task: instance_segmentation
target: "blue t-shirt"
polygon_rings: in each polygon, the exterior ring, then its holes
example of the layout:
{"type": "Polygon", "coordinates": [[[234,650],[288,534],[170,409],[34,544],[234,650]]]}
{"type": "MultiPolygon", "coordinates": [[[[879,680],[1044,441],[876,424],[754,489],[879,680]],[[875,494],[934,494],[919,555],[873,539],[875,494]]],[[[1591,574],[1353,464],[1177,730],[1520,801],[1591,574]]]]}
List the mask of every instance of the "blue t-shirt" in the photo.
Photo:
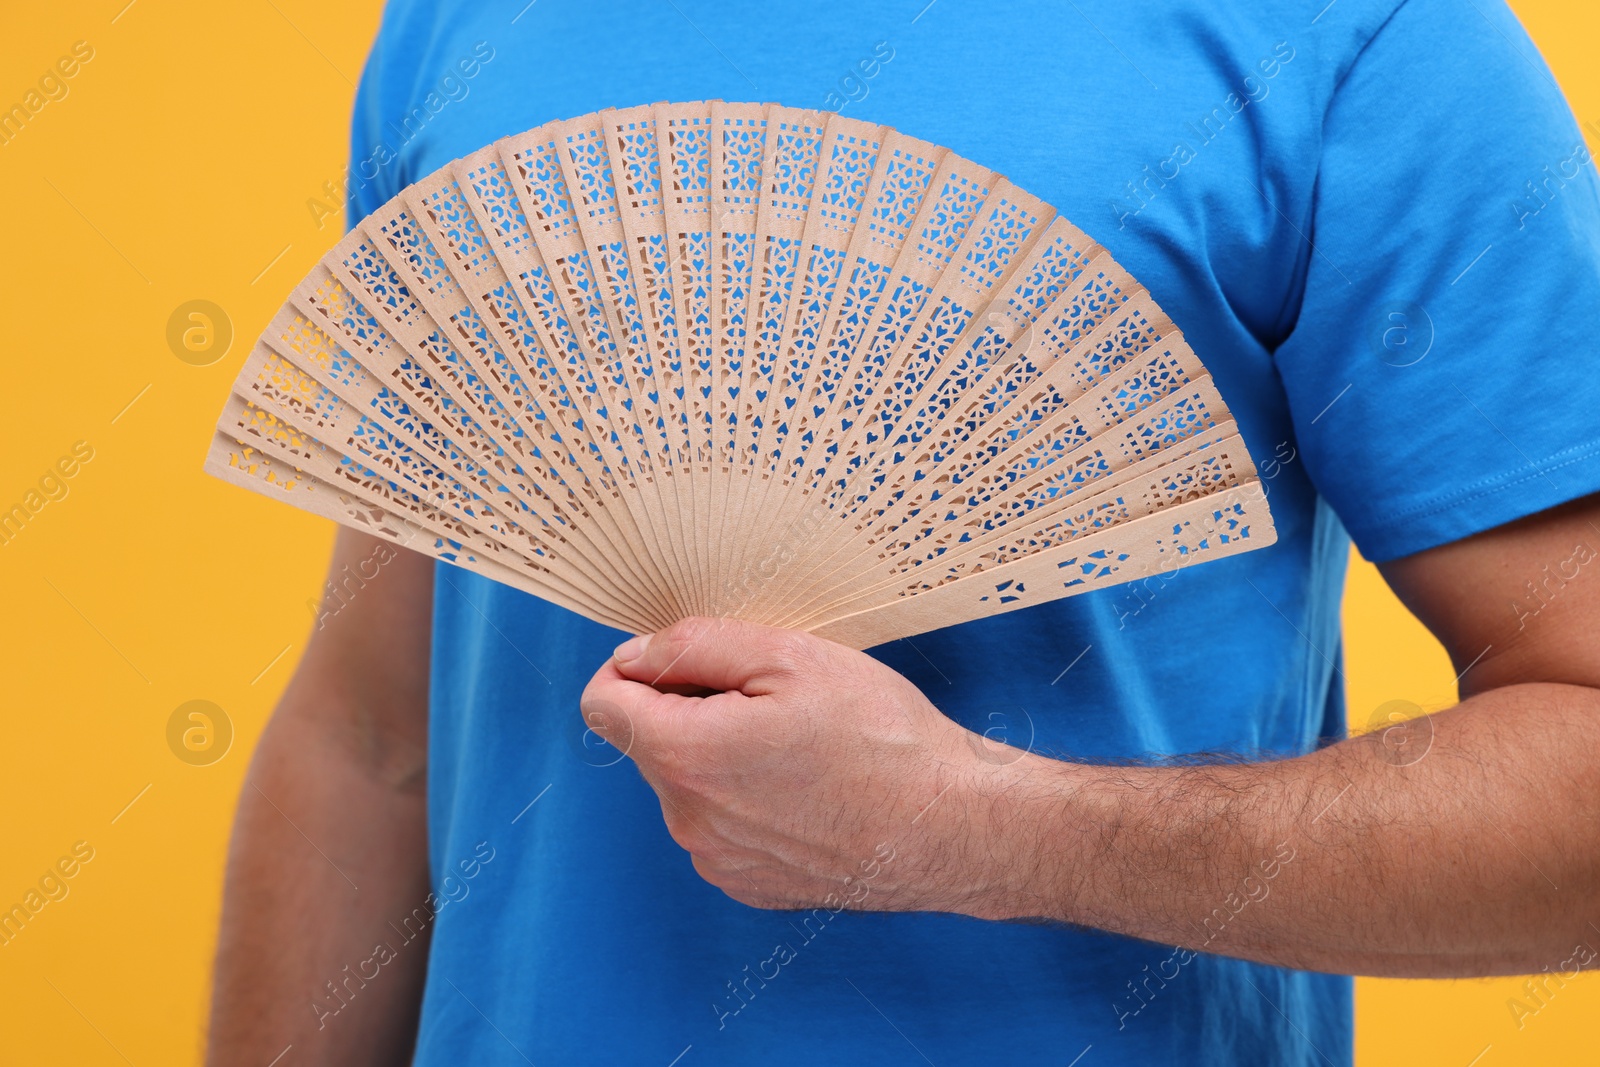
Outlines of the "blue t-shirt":
{"type": "MultiPolygon", "coordinates": [[[[446,5],[392,0],[362,82],[354,125],[351,197],[356,218],[421,176],[506,134],[613,105],[715,98],[834,108],[949,147],[1041,196],[1110,249],[1183,329],[1233,411],[1269,490],[1280,541],[1267,550],[912,638],[872,650],[957,721],[1020,745],[1078,759],[1152,759],[1192,753],[1298,755],[1342,734],[1339,602],[1350,535],[1368,558],[1384,561],[1453,540],[1600,489],[1599,384],[1592,357],[1600,298],[1600,201],[1593,167],[1558,87],[1513,17],[1499,0],[1262,0],[1247,7],[1197,0],[762,4],[569,0],[446,5]]],[[[1208,1063],[1341,1064],[1351,1060],[1351,982],[1087,931],[932,914],[840,913],[826,920],[745,907],[700,880],[663,825],[658,802],[628,760],[584,737],[577,694],[623,635],[513,590],[441,564],[435,584],[429,848],[438,897],[417,1055],[418,1064],[1011,1064],[1208,1063]]]]}

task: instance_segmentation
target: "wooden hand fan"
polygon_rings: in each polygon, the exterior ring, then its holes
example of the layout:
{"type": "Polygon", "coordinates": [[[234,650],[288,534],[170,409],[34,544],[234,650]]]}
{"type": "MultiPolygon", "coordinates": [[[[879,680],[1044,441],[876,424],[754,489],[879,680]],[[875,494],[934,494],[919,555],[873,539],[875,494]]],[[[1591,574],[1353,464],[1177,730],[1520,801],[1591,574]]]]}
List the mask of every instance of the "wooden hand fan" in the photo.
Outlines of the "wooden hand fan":
{"type": "Polygon", "coordinates": [[[1236,427],[1205,369],[1146,291],[1078,229],[999,175],[906,134],[826,112],[714,101],[608,110],[508,137],[415,183],[355,227],[298,286],[251,352],[220,420],[206,468],[222,478],[511,585],[621,630],[650,633],[688,615],[732,616],[809,631],[859,648],[1269,545],[1275,537],[1263,490],[1236,427]]]}

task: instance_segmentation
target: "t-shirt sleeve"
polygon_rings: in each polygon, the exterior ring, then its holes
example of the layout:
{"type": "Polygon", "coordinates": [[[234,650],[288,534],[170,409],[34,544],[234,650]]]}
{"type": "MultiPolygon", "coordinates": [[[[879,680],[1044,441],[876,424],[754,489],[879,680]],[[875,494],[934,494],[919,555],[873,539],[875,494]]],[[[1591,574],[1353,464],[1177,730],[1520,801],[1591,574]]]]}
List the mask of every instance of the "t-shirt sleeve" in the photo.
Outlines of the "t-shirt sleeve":
{"type": "Polygon", "coordinates": [[[1311,244],[1302,306],[1291,334],[1276,352],[1306,468],[1367,558],[1380,562],[1443,544],[1600,489],[1600,194],[1593,162],[1558,86],[1513,15],[1499,0],[1452,4],[1413,0],[1400,6],[1343,74],[1324,117],[1322,148],[1308,234],[1311,244]]]}
{"type": "Polygon", "coordinates": [[[416,95],[419,67],[431,42],[440,13],[421,10],[407,0],[391,0],[385,6],[380,29],[363,69],[352,113],[350,155],[346,188],[347,227],[355,224],[389,200],[420,175],[407,174],[405,155],[394,150],[392,132],[396,118],[403,115],[416,95]]]}
{"type": "Polygon", "coordinates": [[[392,160],[381,166],[374,158],[374,145],[382,141],[382,87],[385,81],[383,68],[387,51],[380,36],[367,60],[357,93],[351,126],[350,156],[346,188],[346,226],[352,227],[398,192],[401,186],[395,184],[392,160]]]}

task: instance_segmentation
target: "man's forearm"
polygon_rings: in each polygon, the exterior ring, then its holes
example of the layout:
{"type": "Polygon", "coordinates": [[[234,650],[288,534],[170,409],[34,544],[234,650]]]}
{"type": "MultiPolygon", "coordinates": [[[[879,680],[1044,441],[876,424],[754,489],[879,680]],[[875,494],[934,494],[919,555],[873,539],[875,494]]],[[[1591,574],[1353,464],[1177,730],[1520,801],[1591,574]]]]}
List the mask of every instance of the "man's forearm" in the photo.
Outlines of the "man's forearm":
{"type": "Polygon", "coordinates": [[[291,1044],[294,1064],[396,1064],[409,1062],[431,928],[425,858],[424,766],[413,754],[351,735],[334,725],[349,718],[326,706],[330,689],[297,679],[296,686],[317,694],[303,697],[292,688],[259,745],[241,796],[229,866],[216,971],[208,1063],[218,1064],[267,1063],[291,1044]]]}
{"type": "Polygon", "coordinates": [[[1568,970],[1596,960],[1600,931],[1600,691],[1577,685],[1521,684],[1490,690],[1407,730],[1409,749],[1386,747],[1379,733],[1353,739],[1303,757],[1275,762],[1187,767],[1094,767],[1028,756],[979,785],[997,846],[980,851],[1001,860],[989,869],[1005,880],[980,910],[991,918],[1047,917],[1194,949],[1305,969],[1389,976],[1452,976],[1568,970]]]}

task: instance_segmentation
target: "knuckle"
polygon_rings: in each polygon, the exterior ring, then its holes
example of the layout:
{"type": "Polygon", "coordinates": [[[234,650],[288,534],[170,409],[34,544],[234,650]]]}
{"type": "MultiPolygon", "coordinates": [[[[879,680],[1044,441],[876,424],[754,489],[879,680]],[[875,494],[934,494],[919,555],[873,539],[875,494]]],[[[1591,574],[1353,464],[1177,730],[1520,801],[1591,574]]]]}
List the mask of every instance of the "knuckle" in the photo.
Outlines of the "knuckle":
{"type": "Polygon", "coordinates": [[[627,707],[609,699],[596,699],[583,702],[580,706],[583,721],[589,729],[626,754],[633,748],[634,732],[633,716],[627,707]]]}
{"type": "Polygon", "coordinates": [[[718,869],[712,860],[701,854],[691,852],[691,863],[695,871],[703,880],[712,885],[721,887],[718,869]]]}
{"type": "Polygon", "coordinates": [[[795,631],[777,630],[769,637],[764,650],[770,669],[775,673],[790,677],[795,677],[816,673],[826,666],[826,657],[818,642],[804,634],[795,631]]]}
{"type": "Polygon", "coordinates": [[[693,856],[697,857],[706,850],[708,844],[705,837],[691,820],[675,809],[669,809],[665,814],[665,823],[669,834],[675,843],[693,856]]]}

